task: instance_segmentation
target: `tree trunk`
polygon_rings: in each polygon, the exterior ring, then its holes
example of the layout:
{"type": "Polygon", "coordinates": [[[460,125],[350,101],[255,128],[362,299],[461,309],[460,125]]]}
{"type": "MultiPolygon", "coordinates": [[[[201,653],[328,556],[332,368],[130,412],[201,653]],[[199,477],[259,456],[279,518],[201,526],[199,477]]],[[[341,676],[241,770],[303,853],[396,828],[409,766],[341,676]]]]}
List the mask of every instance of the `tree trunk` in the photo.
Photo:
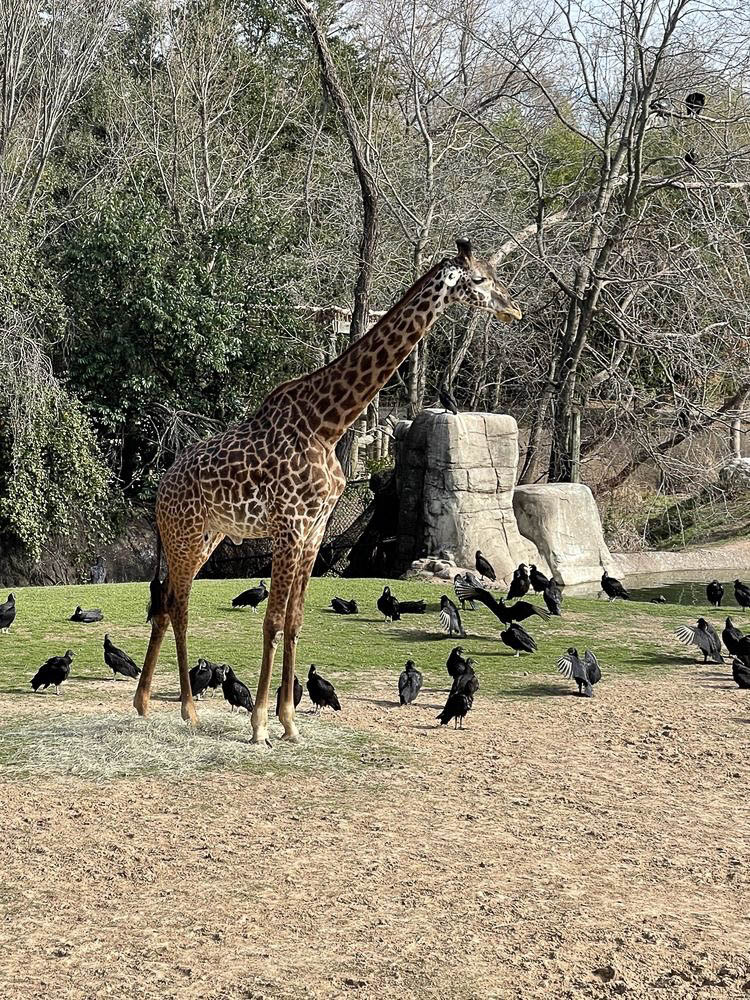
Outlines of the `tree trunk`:
{"type": "Polygon", "coordinates": [[[548,409],[555,393],[556,361],[553,356],[550,361],[546,383],[538,404],[533,420],[528,444],[523,465],[518,481],[519,485],[526,485],[535,482],[537,475],[537,468],[539,460],[539,453],[548,409]]]}

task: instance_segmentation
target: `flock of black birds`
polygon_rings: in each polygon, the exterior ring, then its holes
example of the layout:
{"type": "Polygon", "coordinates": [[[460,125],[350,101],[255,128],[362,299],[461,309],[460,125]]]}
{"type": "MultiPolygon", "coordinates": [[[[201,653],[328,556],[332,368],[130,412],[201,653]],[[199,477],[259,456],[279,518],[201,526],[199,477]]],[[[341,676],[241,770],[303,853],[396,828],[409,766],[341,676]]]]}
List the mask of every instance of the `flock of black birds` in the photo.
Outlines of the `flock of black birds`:
{"type": "MultiPolygon", "coordinates": [[[[521,623],[535,617],[546,623],[553,616],[562,616],[563,595],[559,585],[532,565],[520,564],[513,575],[506,599],[492,595],[481,580],[496,582],[496,572],[479,549],[474,557],[477,576],[470,572],[455,575],[452,585],[463,612],[476,610],[477,602],[485,606],[505,627],[500,633],[501,642],[518,656],[538,650],[534,638],[521,623]],[[542,595],[546,608],[523,599],[531,591],[542,595]]],[[[696,624],[680,625],[674,633],[685,645],[694,645],[703,654],[703,663],[725,663],[721,643],[732,658],[732,675],[739,688],[750,689],[750,635],[744,635],[727,616],[721,635],[705,617],[699,617],[696,624]]],[[[437,717],[442,726],[454,720],[454,728],[462,727],[479,687],[475,660],[465,654],[463,646],[454,646],[445,665],[452,684],[445,706],[437,717]]],[[[220,688],[232,711],[243,709],[250,714],[254,706],[252,693],[230,666],[201,659],[189,672],[191,691],[198,700],[220,688]]],[[[576,647],[569,647],[557,660],[557,670],[565,677],[576,682],[579,696],[593,697],[593,686],[603,678],[596,655],[587,649],[581,658],[576,647]]],[[[30,682],[34,692],[53,687],[58,695],[63,683],[69,678],[74,652],[69,648],[63,656],[52,656],[41,665],[30,682]]],[[[338,712],[342,708],[333,685],[318,673],[316,665],[310,664],[307,681],[308,694],[317,712],[326,707],[338,712]]],[[[142,669],[105,634],[103,646],[104,663],[111,669],[113,678],[137,679],[142,669]]],[[[376,604],[385,621],[398,622],[404,614],[426,614],[426,601],[399,601],[386,585],[376,604]]],[[[423,676],[410,658],[398,678],[399,704],[412,705],[423,687],[423,676]]],[[[440,598],[439,625],[450,636],[466,637],[458,607],[445,593],[440,598]]],[[[255,612],[269,595],[265,580],[240,594],[232,602],[233,608],[249,607],[255,612]]],[[[632,599],[622,582],[603,571],[600,588],[610,601],[632,599]]],[[[12,592],[0,607],[0,631],[8,631],[16,618],[16,598],[12,592]]],[[[104,616],[100,608],[84,609],[77,605],[69,621],[86,624],[100,622],[104,616]]],[[[331,601],[331,612],[342,615],[359,615],[358,602],[335,596],[331,601]]],[[[707,600],[714,608],[721,608],[725,587],[714,579],[706,587],[707,600]]],[[[734,581],[734,599],[744,612],[750,605],[750,587],[738,579],[734,581]]],[[[293,694],[295,710],[303,697],[303,686],[295,675],[293,694]]],[[[281,687],[276,692],[276,715],[279,711],[281,687]]]]}

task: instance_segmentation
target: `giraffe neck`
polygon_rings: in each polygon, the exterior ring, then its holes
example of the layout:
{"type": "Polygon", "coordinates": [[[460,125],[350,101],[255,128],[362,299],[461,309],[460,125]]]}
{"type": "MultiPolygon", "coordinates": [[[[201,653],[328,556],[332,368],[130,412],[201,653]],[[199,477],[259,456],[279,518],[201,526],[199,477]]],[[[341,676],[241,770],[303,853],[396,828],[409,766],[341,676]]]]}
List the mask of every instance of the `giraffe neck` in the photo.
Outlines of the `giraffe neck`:
{"type": "Polygon", "coordinates": [[[341,356],[322,368],[299,380],[298,389],[311,404],[311,429],[319,436],[333,445],[355,421],[428,331],[448,304],[448,287],[445,280],[446,261],[436,265],[409,289],[406,293],[373,328],[351,345],[341,356]]]}

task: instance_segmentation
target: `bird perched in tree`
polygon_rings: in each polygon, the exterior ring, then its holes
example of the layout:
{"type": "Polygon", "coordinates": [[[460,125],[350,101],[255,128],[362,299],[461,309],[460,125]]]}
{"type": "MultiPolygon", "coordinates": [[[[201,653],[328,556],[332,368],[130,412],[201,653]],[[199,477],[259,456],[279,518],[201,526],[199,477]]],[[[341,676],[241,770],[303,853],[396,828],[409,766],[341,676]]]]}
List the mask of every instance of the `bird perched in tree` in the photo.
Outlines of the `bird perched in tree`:
{"type": "Polygon", "coordinates": [[[62,683],[67,680],[70,674],[71,662],[74,656],[73,650],[68,649],[63,657],[57,656],[49,658],[39,669],[31,681],[31,685],[35,693],[40,689],[45,689],[52,684],[55,688],[55,695],[59,694],[62,683]]]}
{"type": "Polygon", "coordinates": [[[16,616],[16,603],[14,593],[10,593],[7,600],[0,605],[0,631],[5,632],[9,630],[16,616]]]}
{"type": "Polygon", "coordinates": [[[442,384],[438,390],[438,394],[439,400],[445,411],[450,411],[453,415],[458,415],[458,410],[457,405],[446,384],[442,384]]]}
{"type": "Polygon", "coordinates": [[[724,592],[723,585],[718,581],[714,579],[707,585],[706,590],[707,598],[710,604],[716,607],[720,607],[724,592]]]}
{"type": "Polygon", "coordinates": [[[87,623],[95,623],[103,620],[103,614],[101,609],[97,608],[86,610],[83,609],[78,605],[69,620],[76,622],[87,623]]]}
{"type": "Polygon", "coordinates": [[[266,586],[265,581],[261,580],[259,585],[244,591],[232,600],[232,607],[235,608],[249,606],[256,614],[259,605],[268,598],[269,592],[266,586]]]}
{"type": "MultiPolygon", "coordinates": [[[[293,684],[293,704],[295,709],[297,708],[301,701],[303,694],[303,688],[295,673],[293,684]]],[[[278,718],[279,715],[282,686],[281,685],[277,688],[276,697],[276,709],[275,713],[278,718]]]]}
{"type": "Polygon", "coordinates": [[[427,609],[427,605],[425,601],[421,599],[414,601],[398,601],[398,608],[400,615],[407,614],[421,614],[425,613],[427,609]]]}
{"type": "Polygon", "coordinates": [[[537,569],[536,565],[531,564],[529,568],[529,578],[531,586],[536,594],[544,591],[550,582],[549,578],[537,569]]]}
{"type": "Polygon", "coordinates": [[[672,101],[668,98],[658,98],[649,102],[649,110],[660,117],[665,118],[670,116],[672,112],[672,101]]]}
{"type": "Polygon", "coordinates": [[[742,632],[734,626],[731,617],[727,617],[721,637],[725,647],[730,655],[737,655],[744,636],[742,632]]]}
{"type": "Polygon", "coordinates": [[[685,99],[685,102],[688,114],[696,117],[704,110],[706,98],[704,94],[699,92],[688,93],[685,99]]]}
{"type": "Polygon", "coordinates": [[[724,663],[721,653],[721,644],[715,628],[703,618],[699,617],[696,625],[681,625],[675,630],[675,634],[680,641],[687,645],[693,644],[700,649],[703,654],[703,662],[707,663],[710,656],[712,663],[724,663]]]}
{"type": "Polygon", "coordinates": [[[214,690],[222,685],[226,675],[227,664],[216,664],[204,659],[199,659],[196,665],[189,672],[190,686],[193,697],[202,698],[207,690],[214,690]]]}
{"type": "Polygon", "coordinates": [[[442,711],[436,716],[440,721],[440,725],[446,725],[452,720],[454,720],[454,728],[463,728],[463,721],[466,716],[472,707],[472,703],[470,699],[466,694],[460,693],[451,693],[448,697],[446,704],[442,711]]]}
{"type": "Polygon", "coordinates": [[[235,708],[239,711],[240,708],[245,709],[248,714],[252,712],[254,705],[253,699],[249,689],[236,675],[231,666],[225,664],[224,677],[221,685],[224,698],[230,705],[230,712],[233,712],[235,708]]]}
{"type": "Polygon", "coordinates": [[[417,670],[414,661],[410,659],[406,662],[404,670],[400,673],[398,684],[400,702],[401,706],[410,704],[414,702],[418,695],[423,683],[423,677],[420,671],[417,670]]]}
{"type": "MultiPolygon", "coordinates": [[[[734,591],[737,604],[742,607],[743,613],[750,605],[750,588],[737,578],[734,582],[734,591]]],[[[0,615],[2,612],[2,608],[0,608],[0,615]]]]}
{"type": "Polygon", "coordinates": [[[514,572],[508,594],[506,600],[512,600],[524,596],[530,588],[531,584],[526,565],[522,563],[518,567],[514,572]]]}
{"type": "Polygon", "coordinates": [[[348,601],[339,597],[334,597],[331,601],[331,608],[336,614],[348,615],[359,614],[359,609],[355,599],[348,601]]]}
{"type": "Polygon", "coordinates": [[[750,689],[750,666],[738,658],[734,658],[732,664],[732,674],[736,684],[742,689],[750,689]]]}
{"type": "Polygon", "coordinates": [[[455,604],[449,599],[447,595],[442,595],[440,605],[440,613],[439,617],[441,626],[448,634],[450,638],[454,633],[461,637],[465,637],[466,634],[463,628],[459,612],[455,604]]]}
{"type": "Polygon", "coordinates": [[[141,672],[141,668],[137,666],[131,657],[112,643],[110,639],[109,634],[105,634],[104,641],[104,658],[106,665],[112,669],[113,673],[113,681],[118,673],[127,678],[137,678],[141,672]]]}
{"type": "Polygon", "coordinates": [[[311,664],[308,674],[307,687],[310,698],[318,711],[322,711],[323,707],[329,707],[336,711],[341,711],[341,705],[332,684],[317,673],[317,669],[315,664],[311,664]]]}
{"type": "Polygon", "coordinates": [[[610,576],[605,569],[601,579],[601,585],[602,589],[611,602],[617,598],[628,600],[632,599],[629,593],[618,579],[610,576]]]}
{"type": "Polygon", "coordinates": [[[385,586],[381,595],[377,601],[377,609],[384,615],[384,619],[393,621],[400,620],[400,608],[398,600],[392,595],[389,587],[385,586]]]}
{"type": "Polygon", "coordinates": [[[566,678],[575,680],[578,686],[578,695],[588,697],[593,697],[593,687],[601,678],[602,674],[596,657],[593,652],[586,650],[582,661],[576,648],[570,647],[561,655],[557,662],[557,669],[566,678]]]}
{"type": "Polygon", "coordinates": [[[465,649],[461,646],[456,646],[450,653],[446,663],[446,668],[449,674],[452,678],[456,677],[458,673],[462,672],[467,662],[463,655],[465,649]]]}
{"type": "Polygon", "coordinates": [[[536,643],[532,636],[517,622],[513,622],[505,631],[501,632],[500,637],[503,643],[510,648],[516,651],[515,655],[519,657],[521,652],[535,652],[537,648],[536,643]]]}
{"type": "Polygon", "coordinates": [[[699,162],[699,157],[695,149],[691,149],[686,151],[684,155],[684,159],[687,164],[691,166],[698,166],[699,162]]]}
{"type": "Polygon", "coordinates": [[[476,551],[475,558],[475,568],[481,577],[496,582],[496,574],[492,565],[483,555],[480,549],[476,551]]]}
{"type": "Polygon", "coordinates": [[[504,624],[508,624],[515,620],[522,621],[535,614],[546,622],[551,614],[546,610],[538,607],[527,601],[518,601],[511,606],[506,605],[503,599],[495,599],[493,595],[476,581],[472,585],[463,577],[454,579],[454,587],[460,599],[475,600],[483,604],[504,624]]]}
{"type": "Polygon", "coordinates": [[[543,599],[546,606],[551,615],[557,616],[561,616],[561,610],[563,599],[562,591],[554,580],[551,580],[543,592],[543,599]]]}

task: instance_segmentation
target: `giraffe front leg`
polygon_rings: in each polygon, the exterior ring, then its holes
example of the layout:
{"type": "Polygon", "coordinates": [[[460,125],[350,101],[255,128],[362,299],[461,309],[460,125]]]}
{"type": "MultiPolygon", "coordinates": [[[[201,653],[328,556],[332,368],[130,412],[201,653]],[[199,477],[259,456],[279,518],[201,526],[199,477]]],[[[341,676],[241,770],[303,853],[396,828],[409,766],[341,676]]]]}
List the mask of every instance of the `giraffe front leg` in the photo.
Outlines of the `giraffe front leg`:
{"type": "Polygon", "coordinates": [[[273,550],[271,585],[263,626],[264,642],[262,663],[254,707],[251,718],[253,731],[252,743],[271,747],[268,725],[268,698],[275,654],[284,625],[290,595],[294,582],[302,547],[301,542],[276,542],[273,550]]]}

